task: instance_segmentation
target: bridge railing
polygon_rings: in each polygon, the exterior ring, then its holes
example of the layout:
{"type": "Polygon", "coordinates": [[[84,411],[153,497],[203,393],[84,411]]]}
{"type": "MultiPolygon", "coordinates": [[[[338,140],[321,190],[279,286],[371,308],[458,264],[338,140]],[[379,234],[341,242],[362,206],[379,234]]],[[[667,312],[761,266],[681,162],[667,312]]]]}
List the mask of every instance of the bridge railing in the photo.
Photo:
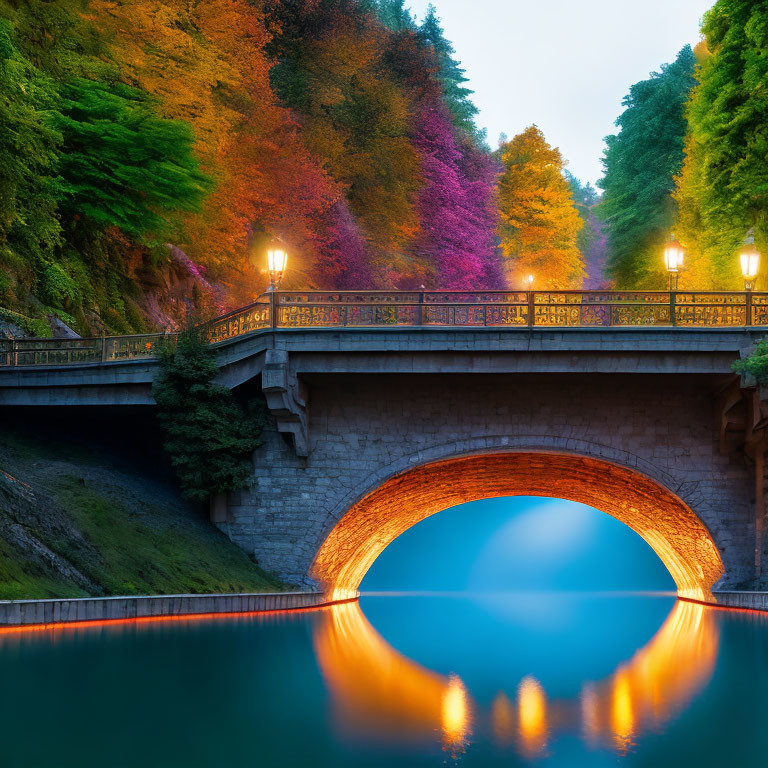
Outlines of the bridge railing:
{"type": "Polygon", "coordinates": [[[768,293],[732,292],[659,292],[574,291],[484,292],[417,291],[409,292],[280,292],[275,294],[276,328],[422,326],[493,327],[711,327],[738,327],[768,324],[768,293]]]}
{"type": "MultiPolygon", "coordinates": [[[[424,291],[281,291],[262,297],[255,303],[203,324],[201,328],[209,343],[217,343],[267,329],[434,327],[552,328],[647,327],[684,327],[717,328],[756,326],[768,328],[768,293],[759,292],[563,291],[424,291]]],[[[158,343],[174,334],[141,334],[77,339],[0,339],[0,366],[48,366],[150,359],[156,356],[158,343]]]]}
{"type": "Polygon", "coordinates": [[[0,366],[44,366],[107,362],[156,357],[156,344],[164,338],[169,338],[169,334],[143,334],[138,335],[66,339],[40,339],[34,338],[0,339],[0,366]]]}

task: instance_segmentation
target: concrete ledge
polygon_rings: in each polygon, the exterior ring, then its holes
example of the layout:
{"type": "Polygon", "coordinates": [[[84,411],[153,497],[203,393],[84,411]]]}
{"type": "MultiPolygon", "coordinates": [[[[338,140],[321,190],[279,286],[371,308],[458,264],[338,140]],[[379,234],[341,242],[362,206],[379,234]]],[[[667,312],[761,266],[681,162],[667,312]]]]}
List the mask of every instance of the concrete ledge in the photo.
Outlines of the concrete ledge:
{"type": "Polygon", "coordinates": [[[331,603],[322,592],[287,592],[279,593],[181,595],[34,600],[0,601],[0,626],[44,625],[65,622],[97,621],[169,616],[297,610],[319,607],[331,603]]]}
{"type": "Polygon", "coordinates": [[[755,610],[768,612],[768,592],[746,591],[713,591],[716,606],[755,610]]]}

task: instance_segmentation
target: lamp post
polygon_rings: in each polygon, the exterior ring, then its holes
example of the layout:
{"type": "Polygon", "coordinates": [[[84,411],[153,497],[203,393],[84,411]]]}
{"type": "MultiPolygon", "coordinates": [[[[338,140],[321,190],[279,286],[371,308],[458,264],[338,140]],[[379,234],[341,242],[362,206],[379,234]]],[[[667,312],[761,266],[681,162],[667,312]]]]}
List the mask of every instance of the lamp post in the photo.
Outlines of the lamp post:
{"type": "Polygon", "coordinates": [[[278,241],[273,241],[270,245],[267,253],[268,265],[270,280],[269,292],[273,292],[279,289],[279,286],[287,266],[287,252],[278,241]]]}
{"type": "Polygon", "coordinates": [[[679,271],[683,268],[684,260],[684,249],[672,233],[665,248],[664,255],[665,265],[669,275],[669,291],[673,292],[678,290],[679,271]]]}
{"type": "Polygon", "coordinates": [[[527,303],[528,323],[529,327],[535,327],[535,296],[533,290],[533,286],[534,278],[533,274],[529,274],[525,280],[525,286],[527,293],[527,303]]]}
{"type": "Polygon", "coordinates": [[[287,266],[287,253],[279,241],[273,240],[270,244],[267,254],[268,268],[270,279],[270,284],[268,290],[270,302],[270,323],[272,328],[276,328],[278,324],[278,302],[277,292],[287,266]]]}
{"type": "Polygon", "coordinates": [[[757,276],[759,271],[760,259],[760,253],[755,245],[754,229],[750,229],[744,241],[740,254],[740,260],[742,273],[745,283],[745,291],[750,292],[754,290],[757,276]]]}

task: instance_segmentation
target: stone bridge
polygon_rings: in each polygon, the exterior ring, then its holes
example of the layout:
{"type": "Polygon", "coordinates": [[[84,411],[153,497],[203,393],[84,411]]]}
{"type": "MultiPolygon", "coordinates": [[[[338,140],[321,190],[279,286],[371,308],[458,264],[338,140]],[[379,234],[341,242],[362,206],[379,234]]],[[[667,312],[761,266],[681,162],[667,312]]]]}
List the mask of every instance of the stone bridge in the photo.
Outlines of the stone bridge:
{"type": "MultiPolygon", "coordinates": [[[[713,587],[726,588],[754,578],[760,569],[763,552],[765,413],[759,389],[732,373],[732,362],[745,355],[765,332],[755,328],[587,328],[403,327],[395,328],[265,328],[216,344],[222,382],[237,392],[260,387],[275,419],[255,457],[251,487],[214,499],[210,512],[215,523],[264,567],[291,583],[320,586],[338,599],[352,595],[374,559],[394,538],[424,518],[456,504],[483,498],[518,495],[556,497],[589,504],[625,522],[652,546],[672,574],[682,597],[709,601],[713,587]]],[[[131,359],[119,362],[0,368],[0,406],[150,406],[154,359],[131,359]]]]}

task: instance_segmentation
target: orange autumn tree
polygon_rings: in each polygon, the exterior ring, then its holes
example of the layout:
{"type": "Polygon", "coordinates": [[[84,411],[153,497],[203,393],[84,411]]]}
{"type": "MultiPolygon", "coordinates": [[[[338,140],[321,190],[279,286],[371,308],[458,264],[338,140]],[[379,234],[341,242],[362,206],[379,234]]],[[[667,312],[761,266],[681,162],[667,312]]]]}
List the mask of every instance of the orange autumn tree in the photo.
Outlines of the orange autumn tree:
{"type": "Polygon", "coordinates": [[[584,263],[577,244],[577,236],[583,224],[574,205],[571,189],[563,175],[564,163],[559,150],[550,146],[541,131],[534,125],[498,148],[504,170],[498,180],[498,233],[507,285],[516,288],[524,287],[529,274],[534,276],[533,287],[541,289],[564,289],[580,287],[585,275],[584,263]]]}
{"type": "Polygon", "coordinates": [[[289,111],[279,105],[269,83],[270,62],[263,50],[269,39],[258,5],[243,0],[90,0],[88,14],[104,34],[109,36],[123,79],[155,96],[163,116],[184,120],[193,127],[196,152],[204,169],[217,183],[199,215],[189,217],[176,242],[193,258],[213,268],[237,301],[246,298],[259,288],[250,260],[251,244],[261,230],[278,234],[289,242],[306,263],[292,263],[292,272],[298,279],[309,270],[318,242],[317,222],[338,197],[339,189],[311,156],[300,137],[299,128],[289,111]]]}

